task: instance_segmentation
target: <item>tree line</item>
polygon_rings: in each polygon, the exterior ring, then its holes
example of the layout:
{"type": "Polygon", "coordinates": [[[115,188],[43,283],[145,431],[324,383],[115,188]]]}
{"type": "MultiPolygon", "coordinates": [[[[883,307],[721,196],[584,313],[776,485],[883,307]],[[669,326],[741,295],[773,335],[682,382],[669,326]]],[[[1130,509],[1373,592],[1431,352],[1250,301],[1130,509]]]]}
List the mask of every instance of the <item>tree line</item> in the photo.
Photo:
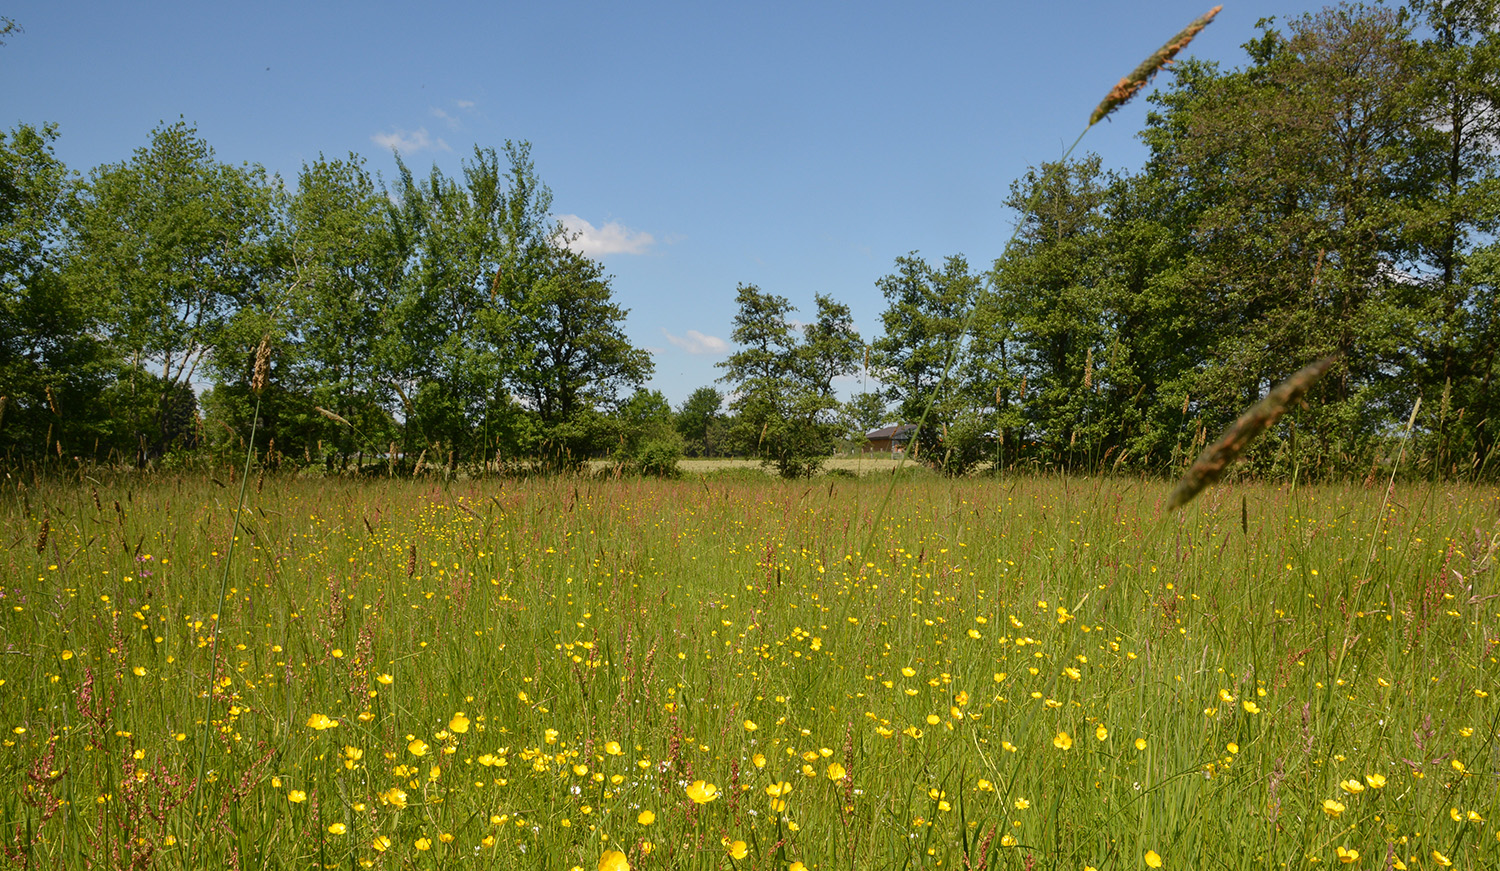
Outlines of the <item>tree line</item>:
{"type": "MultiPolygon", "coordinates": [[[[1500,343],[1500,243],[1500,5],[1492,0],[1415,0],[1401,9],[1337,5],[1287,21],[1262,20],[1240,69],[1200,60],[1181,61],[1153,100],[1142,135],[1149,156],[1140,171],[1105,171],[1098,156],[1041,164],[1013,183],[1006,205],[1021,217],[1014,240],[987,271],[975,271],[961,255],[932,263],[913,252],[877,283],[886,301],[881,334],[868,345],[868,365],[885,387],[877,397],[855,397],[867,409],[888,401],[892,418],[923,425],[913,444],[929,463],[956,474],[978,467],[1174,471],[1278,381],[1315,359],[1337,358],[1300,413],[1287,419],[1249,455],[1250,469],[1266,474],[1369,475],[1389,462],[1421,399],[1409,446],[1431,474],[1493,477],[1500,403],[1495,384],[1500,343]]],[[[838,431],[835,415],[817,409],[821,375],[853,361],[810,330],[800,351],[784,350],[782,373],[797,373],[798,352],[827,362],[801,378],[803,404],[762,411],[786,387],[758,390],[769,379],[755,368],[780,314],[744,288],[734,339],[747,347],[730,358],[727,379],[743,390],[734,406],[762,436],[759,452],[787,472],[797,470],[777,457],[808,437],[805,424],[781,440],[774,421],[821,418],[826,439],[838,431]]]]}
{"type": "Polygon", "coordinates": [[[226,166],[187,124],[162,125],[133,157],[75,178],[53,155],[54,130],[20,126],[0,142],[0,454],[134,458],[242,449],[253,405],[249,385],[256,346],[269,335],[273,370],[257,421],[281,459],[341,466],[407,462],[567,468],[599,455],[666,472],[681,453],[754,455],[786,476],[812,474],[831,451],[885,422],[923,423],[913,442],[916,457],[955,475],[985,466],[1171,472],[1278,380],[1310,361],[1336,355],[1334,368],[1248,459],[1256,472],[1365,475],[1387,462],[1419,398],[1414,451],[1435,474],[1491,476],[1500,406],[1494,383],[1499,336],[1500,222],[1500,4],[1492,0],[1416,0],[1399,9],[1338,5],[1285,22],[1262,21],[1241,68],[1181,60],[1153,99],[1142,135],[1149,157],[1138,171],[1106,171],[1097,155],[1036,166],[1013,183],[1006,205],[1020,217],[1014,241],[984,270],[957,254],[932,263],[913,251],[876,283],[886,304],[878,337],[860,337],[848,306],[819,294],[805,319],[784,296],[742,284],[723,376],[672,410],[660,393],[640,389],[652,373],[650,354],[629,344],[603,267],[568,248],[549,219],[550,198],[523,143],[476,150],[457,177],[413,174],[403,162],[392,185],[377,184],[357,155],[305,165],[292,186],[253,166],[226,166]],[[835,381],[862,371],[878,386],[841,402],[835,381]]]}
{"type": "Polygon", "coordinates": [[[537,176],[525,143],[475,150],[454,179],[435,169],[419,178],[401,161],[393,186],[378,185],[357,155],[305,164],[292,187],[254,167],[223,164],[193,128],[181,122],[159,127],[131,159],[72,178],[52,152],[55,130],[22,126],[0,141],[0,220],[4,226],[0,326],[0,443],[8,455],[113,456],[139,462],[186,451],[240,448],[255,404],[249,390],[256,349],[267,340],[272,375],[259,403],[259,426],[279,458],[334,464],[426,456],[435,465],[525,459],[556,467],[575,465],[619,438],[616,405],[652,374],[651,356],[625,339],[622,309],[600,264],[571,250],[549,217],[550,193],[537,176]]]}

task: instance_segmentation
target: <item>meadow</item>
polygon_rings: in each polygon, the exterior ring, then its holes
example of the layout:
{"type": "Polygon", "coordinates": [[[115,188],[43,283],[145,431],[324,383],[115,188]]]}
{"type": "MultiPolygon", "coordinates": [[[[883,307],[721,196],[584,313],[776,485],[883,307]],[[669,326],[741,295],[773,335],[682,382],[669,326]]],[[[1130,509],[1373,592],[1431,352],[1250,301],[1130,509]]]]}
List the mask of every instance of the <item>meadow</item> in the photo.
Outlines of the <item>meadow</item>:
{"type": "Polygon", "coordinates": [[[1228,483],[1168,515],[1165,482],[1119,479],[902,476],[882,514],[889,474],[792,482],[722,474],[677,479],[323,480],[266,474],[250,478],[242,529],[234,536],[235,479],[165,474],[59,481],[6,479],[0,497],[4,569],[0,699],[3,856],[18,868],[108,868],[971,869],[1279,868],[1336,865],[1370,868],[1500,868],[1496,550],[1500,542],[1500,496],[1493,487],[1417,482],[1385,487],[1228,483]]]}

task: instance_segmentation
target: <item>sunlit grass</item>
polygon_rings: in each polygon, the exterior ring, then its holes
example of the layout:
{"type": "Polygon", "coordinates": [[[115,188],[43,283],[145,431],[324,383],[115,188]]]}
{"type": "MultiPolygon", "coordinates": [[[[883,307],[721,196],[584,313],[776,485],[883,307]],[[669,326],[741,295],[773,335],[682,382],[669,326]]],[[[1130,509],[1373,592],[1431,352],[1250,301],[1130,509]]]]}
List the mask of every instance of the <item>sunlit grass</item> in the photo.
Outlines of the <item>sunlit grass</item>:
{"type": "Polygon", "coordinates": [[[298,480],[268,476],[250,493],[223,614],[213,614],[232,522],[234,482],[164,478],[69,486],[11,482],[0,501],[5,540],[3,703],[6,853],[16,865],[204,867],[766,868],[1203,867],[1500,867],[1497,795],[1495,491],[1416,485],[1397,490],[1380,525],[1381,489],[1224,486],[1168,519],[1165,484],[1071,479],[943,480],[919,476],[901,483],[868,553],[859,553],[887,481],[708,478],[475,482],[298,480]],[[216,619],[224,627],[216,666],[209,654],[216,619]]]}

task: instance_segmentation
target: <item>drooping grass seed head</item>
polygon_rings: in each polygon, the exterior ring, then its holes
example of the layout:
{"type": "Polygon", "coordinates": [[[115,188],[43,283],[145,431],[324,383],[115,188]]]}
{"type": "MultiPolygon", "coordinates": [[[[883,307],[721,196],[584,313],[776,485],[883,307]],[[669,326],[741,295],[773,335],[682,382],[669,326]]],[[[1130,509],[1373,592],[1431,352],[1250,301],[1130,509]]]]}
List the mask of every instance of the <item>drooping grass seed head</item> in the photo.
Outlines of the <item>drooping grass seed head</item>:
{"type": "Polygon", "coordinates": [[[1094,111],[1089,120],[1090,127],[1102,120],[1131,99],[1146,86],[1156,73],[1170,64],[1177,54],[1191,42],[1214,18],[1223,7],[1218,5],[1194,21],[1141,63],[1134,71],[1119,81],[1094,111]]]}
{"type": "Polygon", "coordinates": [[[1276,386],[1262,399],[1247,410],[1213,443],[1206,447],[1178,483],[1168,498],[1167,509],[1171,511],[1184,506],[1219,478],[1226,469],[1266,430],[1275,424],[1286,411],[1301,399],[1338,359],[1338,355],[1333,355],[1304,367],[1276,386]]]}

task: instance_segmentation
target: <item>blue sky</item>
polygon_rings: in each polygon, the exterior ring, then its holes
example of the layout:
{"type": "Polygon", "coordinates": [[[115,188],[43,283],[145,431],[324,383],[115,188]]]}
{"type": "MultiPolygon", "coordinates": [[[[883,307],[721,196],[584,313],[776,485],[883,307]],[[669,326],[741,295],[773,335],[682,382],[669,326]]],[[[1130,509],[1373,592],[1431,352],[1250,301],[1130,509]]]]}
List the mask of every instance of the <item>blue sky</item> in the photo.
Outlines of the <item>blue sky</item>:
{"type": "MultiPolygon", "coordinates": [[[[997,257],[1015,222],[1003,205],[1010,183],[1032,165],[1059,157],[1112,84],[1213,2],[780,3],[554,2],[461,4],[181,2],[120,3],[11,0],[0,11],[25,28],[0,49],[0,125],[57,123],[59,156],[75,171],[127,159],[161,121],[188,120],[226,162],[256,162],[293,183],[302,162],[357,152],[385,179],[392,178],[394,146],[419,173],[433,164],[455,174],[475,145],[499,147],[506,139],[530,141],[537,172],[554,193],[554,212],[576,228],[611,273],[633,343],[655,351],[654,386],[675,404],[722,373],[713,366],[728,353],[736,285],[751,282],[808,312],[818,291],[850,304],[863,336],[874,339],[884,305],[874,283],[913,250],[933,261],[961,253],[980,271],[997,257]]],[[[1258,18],[1298,16],[1313,4],[1262,0],[1227,6],[1188,53],[1237,67],[1258,18]]],[[[1145,155],[1136,137],[1147,107],[1140,99],[1090,131],[1080,149],[1100,153],[1107,168],[1136,169],[1145,155]]]]}

